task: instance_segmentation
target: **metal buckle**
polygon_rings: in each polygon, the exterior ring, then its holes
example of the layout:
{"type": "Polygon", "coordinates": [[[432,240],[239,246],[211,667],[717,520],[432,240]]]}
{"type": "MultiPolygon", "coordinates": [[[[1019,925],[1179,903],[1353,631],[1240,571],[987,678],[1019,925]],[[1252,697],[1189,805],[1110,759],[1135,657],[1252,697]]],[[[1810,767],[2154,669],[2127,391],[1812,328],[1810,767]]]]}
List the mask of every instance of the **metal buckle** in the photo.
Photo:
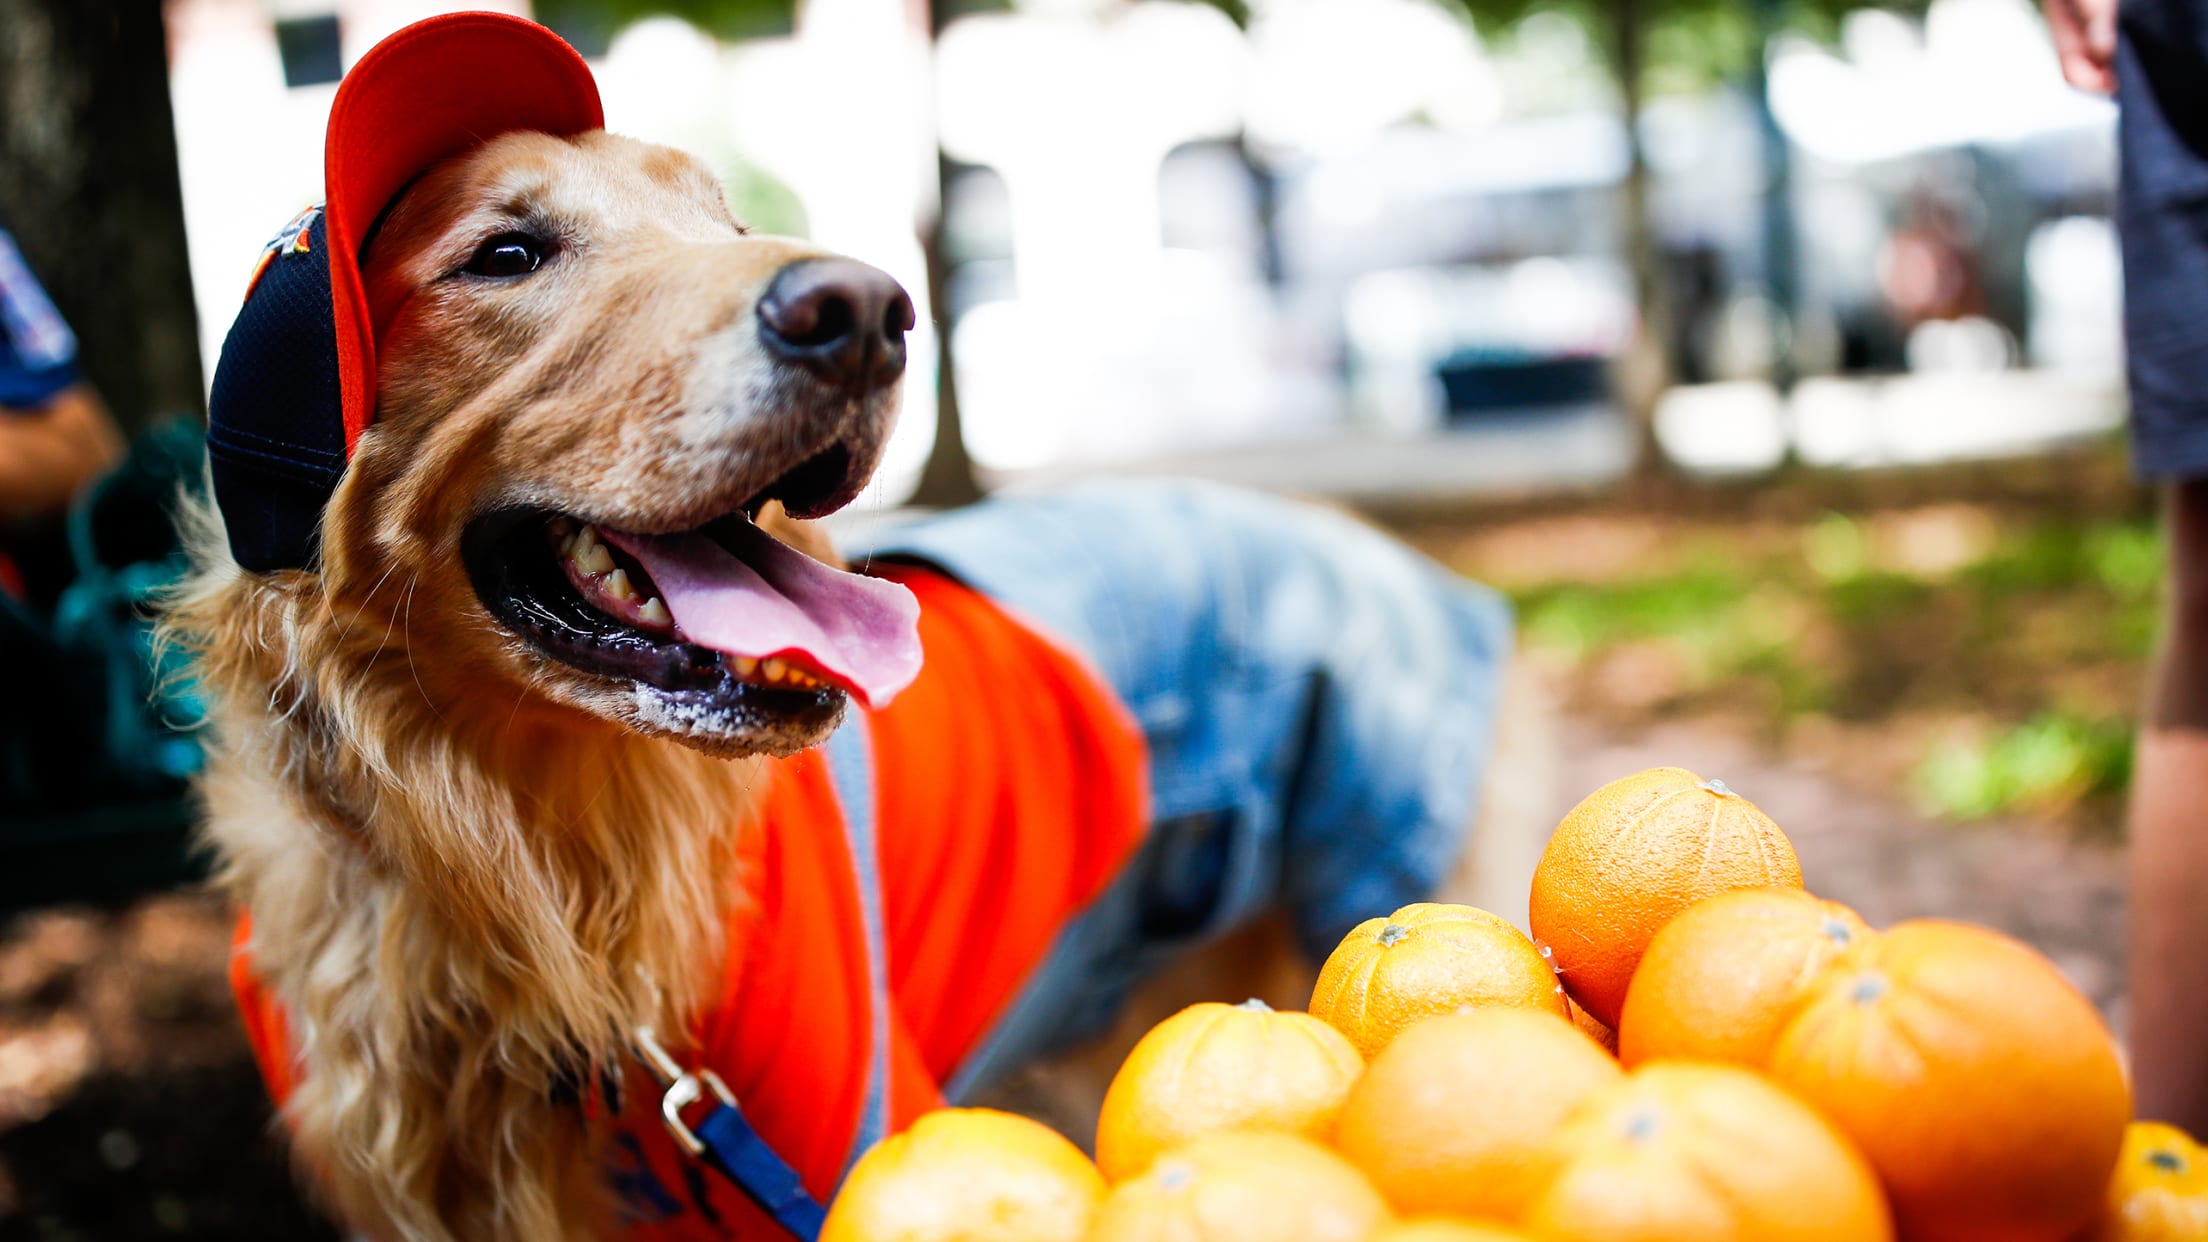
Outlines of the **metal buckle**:
{"type": "Polygon", "coordinates": [[[707,1090],[724,1106],[735,1107],[735,1098],[720,1077],[711,1069],[701,1069],[677,1078],[662,1098],[662,1117],[669,1132],[691,1157],[701,1156],[706,1150],[706,1143],[694,1133],[682,1118],[682,1110],[703,1099],[707,1090]]]}
{"type": "Polygon", "coordinates": [[[694,1071],[685,1070],[660,1043],[651,1027],[639,1026],[636,1030],[636,1043],[640,1058],[667,1089],[661,1100],[662,1119],[669,1133],[688,1155],[696,1157],[705,1153],[706,1145],[682,1118],[683,1110],[706,1099],[708,1093],[723,1106],[736,1107],[735,1097],[722,1079],[711,1069],[702,1067],[694,1071]]]}

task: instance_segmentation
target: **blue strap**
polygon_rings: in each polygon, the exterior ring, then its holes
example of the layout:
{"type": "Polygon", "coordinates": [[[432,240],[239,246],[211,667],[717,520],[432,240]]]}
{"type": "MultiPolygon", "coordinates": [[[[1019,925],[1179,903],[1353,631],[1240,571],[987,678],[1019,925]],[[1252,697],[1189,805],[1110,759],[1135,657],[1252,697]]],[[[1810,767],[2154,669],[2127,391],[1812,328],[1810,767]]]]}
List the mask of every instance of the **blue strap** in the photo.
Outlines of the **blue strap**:
{"type": "Polygon", "coordinates": [[[722,1102],[692,1131],[705,1147],[699,1158],[736,1185],[746,1195],[800,1242],[816,1242],[825,1218],[825,1208],[808,1193],[796,1171],[767,1144],[736,1106],[722,1102]]]}

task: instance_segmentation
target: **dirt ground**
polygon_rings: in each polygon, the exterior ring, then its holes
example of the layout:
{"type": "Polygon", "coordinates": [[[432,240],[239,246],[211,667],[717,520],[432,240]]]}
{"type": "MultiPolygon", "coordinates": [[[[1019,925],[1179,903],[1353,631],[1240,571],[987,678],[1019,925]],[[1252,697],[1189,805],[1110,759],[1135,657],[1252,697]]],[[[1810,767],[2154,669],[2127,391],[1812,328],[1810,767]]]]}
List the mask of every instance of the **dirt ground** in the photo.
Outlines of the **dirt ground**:
{"type": "Polygon", "coordinates": [[[226,978],[230,921],[210,897],[167,895],[111,910],[57,909],[17,916],[0,933],[0,1239],[76,1240],[199,1239],[318,1239],[338,1236],[302,1203],[270,1124],[270,1112],[231,1003],[226,978]]]}

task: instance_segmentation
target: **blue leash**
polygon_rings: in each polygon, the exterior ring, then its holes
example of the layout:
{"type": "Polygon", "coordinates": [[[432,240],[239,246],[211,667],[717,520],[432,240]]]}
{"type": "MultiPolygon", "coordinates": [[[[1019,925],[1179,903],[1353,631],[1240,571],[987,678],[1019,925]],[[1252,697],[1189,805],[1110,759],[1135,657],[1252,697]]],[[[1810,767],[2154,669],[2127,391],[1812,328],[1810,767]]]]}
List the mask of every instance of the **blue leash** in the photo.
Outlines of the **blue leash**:
{"type": "MultiPolygon", "coordinates": [[[[748,1121],[725,1082],[710,1068],[684,1069],[666,1050],[650,1027],[636,1029],[637,1054],[667,1088],[661,1102],[662,1119],[681,1149],[725,1178],[800,1242],[816,1242],[826,1215],[824,1207],[808,1193],[795,1169],[780,1157],[748,1121]],[[709,1100],[713,1107],[694,1129],[683,1119],[684,1110],[709,1100]]],[[[827,742],[831,778],[842,810],[859,892],[873,993],[873,1043],[868,1086],[850,1158],[851,1163],[887,1134],[888,985],[876,843],[871,755],[863,717],[839,727],[827,742]]]]}
{"type": "Polygon", "coordinates": [[[724,1081],[710,1069],[684,1070],[668,1053],[648,1026],[636,1030],[638,1056],[668,1087],[661,1101],[662,1118],[670,1134],[686,1153],[720,1174],[800,1242],[815,1242],[825,1219],[825,1208],[808,1193],[795,1169],[780,1157],[747,1120],[724,1081]],[[683,1119],[684,1110],[711,1097],[712,1109],[694,1129],[683,1119]]]}

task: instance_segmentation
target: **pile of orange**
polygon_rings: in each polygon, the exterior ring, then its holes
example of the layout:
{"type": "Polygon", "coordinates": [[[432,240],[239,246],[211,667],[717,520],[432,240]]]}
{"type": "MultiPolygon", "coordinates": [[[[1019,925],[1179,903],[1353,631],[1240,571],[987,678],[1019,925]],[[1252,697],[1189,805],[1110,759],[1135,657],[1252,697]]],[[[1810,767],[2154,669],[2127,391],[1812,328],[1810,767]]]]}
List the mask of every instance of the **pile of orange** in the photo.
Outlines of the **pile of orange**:
{"type": "Polygon", "coordinates": [[[1849,909],[1807,894],[1792,845],[1766,814],[1720,782],[1659,768],[1598,789],[1560,822],[1533,878],[1530,938],[1502,918],[1460,905],[1416,904],[1355,927],[1324,965],[1307,1013],[1276,1012],[1259,1003],[1195,1005],[1154,1028],[1129,1055],[1103,1101],[1095,1164],[1036,1122],[971,1109],[934,1113],[861,1159],[830,1211],[828,1242],[950,1242],[954,1239],[1425,1242],[2139,1242],[2208,1239],[2208,1153],[2172,1128],[2136,1122],[2115,1043],[2093,1006],[2033,949],[1986,929],[1927,919],[1874,931],[1849,909]]]}

